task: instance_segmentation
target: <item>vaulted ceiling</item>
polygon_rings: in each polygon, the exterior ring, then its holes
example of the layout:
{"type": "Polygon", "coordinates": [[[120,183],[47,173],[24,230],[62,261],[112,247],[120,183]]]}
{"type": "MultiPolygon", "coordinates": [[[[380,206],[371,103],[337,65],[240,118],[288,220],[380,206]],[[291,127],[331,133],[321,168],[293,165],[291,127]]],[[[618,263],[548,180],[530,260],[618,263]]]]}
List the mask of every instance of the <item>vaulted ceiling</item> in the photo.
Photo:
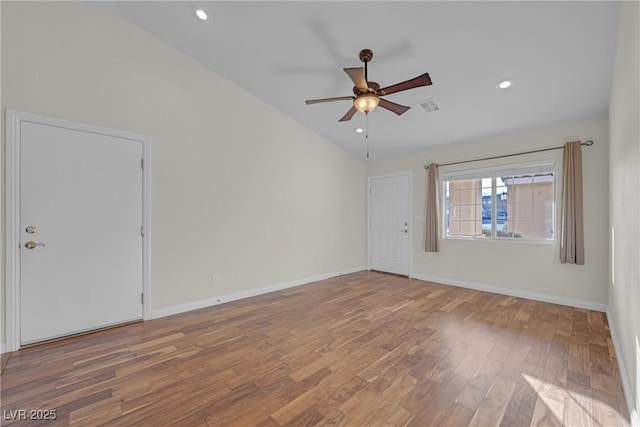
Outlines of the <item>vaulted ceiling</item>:
{"type": "MultiPolygon", "coordinates": [[[[357,54],[364,48],[372,49],[374,57],[369,66],[369,79],[386,86],[415,77],[425,72],[430,74],[433,85],[389,95],[387,99],[413,108],[400,117],[379,107],[368,116],[369,138],[372,159],[411,153],[429,147],[517,129],[538,127],[607,114],[618,17],[618,4],[614,2],[417,2],[384,2],[236,1],[230,2],[128,1],[99,4],[131,20],[307,127],[360,157],[365,157],[365,135],[354,130],[365,127],[365,116],[359,112],[349,122],[337,122],[351,106],[350,100],[305,106],[305,99],[352,95],[353,84],[342,68],[362,66],[357,54]],[[516,83],[505,91],[495,87],[503,79],[511,79],[516,83]],[[435,102],[439,109],[428,113],[420,106],[427,101],[435,102]],[[194,8],[203,9],[209,17],[205,22],[195,17],[194,8]]],[[[252,116],[246,115],[247,126],[251,126],[252,116]]]]}

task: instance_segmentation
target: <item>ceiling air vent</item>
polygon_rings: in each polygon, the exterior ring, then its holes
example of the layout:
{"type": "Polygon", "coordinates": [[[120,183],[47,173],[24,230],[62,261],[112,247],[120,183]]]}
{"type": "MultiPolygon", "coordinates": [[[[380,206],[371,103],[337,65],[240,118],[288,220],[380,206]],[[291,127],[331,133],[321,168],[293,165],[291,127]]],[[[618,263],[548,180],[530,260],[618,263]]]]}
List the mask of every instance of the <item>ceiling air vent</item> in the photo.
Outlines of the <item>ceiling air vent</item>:
{"type": "Polygon", "coordinates": [[[424,110],[425,113],[431,113],[436,112],[440,110],[439,106],[433,98],[432,98],[425,101],[419,103],[420,107],[424,110]]]}

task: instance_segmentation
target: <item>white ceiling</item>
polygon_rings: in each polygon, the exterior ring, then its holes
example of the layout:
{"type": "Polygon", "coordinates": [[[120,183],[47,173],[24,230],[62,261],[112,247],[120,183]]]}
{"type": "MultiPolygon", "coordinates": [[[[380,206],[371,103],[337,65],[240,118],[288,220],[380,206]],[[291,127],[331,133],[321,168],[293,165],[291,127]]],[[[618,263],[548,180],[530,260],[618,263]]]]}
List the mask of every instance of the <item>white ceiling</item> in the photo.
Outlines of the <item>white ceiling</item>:
{"type": "Polygon", "coordinates": [[[351,106],[350,100],[305,106],[304,99],[352,95],[353,84],[341,68],[362,66],[357,55],[362,48],[372,49],[375,57],[369,65],[369,78],[384,87],[429,72],[434,85],[389,95],[388,100],[414,107],[401,117],[379,107],[369,115],[369,142],[373,159],[411,153],[432,145],[454,142],[516,129],[537,127],[603,115],[607,113],[618,17],[618,4],[614,2],[326,2],[194,2],[162,1],[158,2],[109,2],[101,5],[131,20],[314,131],[362,158],[366,154],[364,135],[355,133],[355,127],[364,127],[366,117],[358,112],[350,122],[337,122],[351,106]],[[417,104],[433,98],[441,108],[438,112],[427,114],[417,104]],[[513,78],[517,84],[508,90],[498,91],[495,86],[501,78],[513,78]],[[195,4],[210,15],[207,22],[197,20],[192,12],[195,4]]]}

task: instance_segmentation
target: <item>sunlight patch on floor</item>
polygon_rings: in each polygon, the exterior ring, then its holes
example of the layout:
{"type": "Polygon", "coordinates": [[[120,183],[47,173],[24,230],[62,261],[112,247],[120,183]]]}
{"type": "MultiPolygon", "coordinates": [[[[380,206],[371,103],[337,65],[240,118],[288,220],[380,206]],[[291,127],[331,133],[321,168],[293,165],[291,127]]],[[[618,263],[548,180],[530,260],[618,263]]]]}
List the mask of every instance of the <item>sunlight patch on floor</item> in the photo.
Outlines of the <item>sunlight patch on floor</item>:
{"type": "Polygon", "coordinates": [[[629,426],[625,416],[621,415],[617,410],[606,403],[590,396],[573,390],[568,390],[564,387],[526,374],[521,374],[538,396],[531,421],[531,425],[573,426],[574,425],[600,427],[612,425],[629,426]]]}

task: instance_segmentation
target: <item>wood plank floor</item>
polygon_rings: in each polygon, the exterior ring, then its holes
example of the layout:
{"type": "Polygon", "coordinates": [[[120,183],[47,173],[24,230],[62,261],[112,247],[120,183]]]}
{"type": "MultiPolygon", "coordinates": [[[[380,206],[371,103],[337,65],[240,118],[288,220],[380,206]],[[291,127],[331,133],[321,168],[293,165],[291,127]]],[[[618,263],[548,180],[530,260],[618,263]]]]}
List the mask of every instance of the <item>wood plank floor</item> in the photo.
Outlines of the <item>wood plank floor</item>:
{"type": "Polygon", "coordinates": [[[2,425],[159,426],[464,426],[522,426],[535,425],[600,426],[629,425],[615,354],[603,313],[429,283],[373,272],[361,272],[189,313],[126,326],[14,352],[7,361],[1,376],[2,425]],[[56,411],[56,421],[10,420],[18,409],[56,411]]]}

